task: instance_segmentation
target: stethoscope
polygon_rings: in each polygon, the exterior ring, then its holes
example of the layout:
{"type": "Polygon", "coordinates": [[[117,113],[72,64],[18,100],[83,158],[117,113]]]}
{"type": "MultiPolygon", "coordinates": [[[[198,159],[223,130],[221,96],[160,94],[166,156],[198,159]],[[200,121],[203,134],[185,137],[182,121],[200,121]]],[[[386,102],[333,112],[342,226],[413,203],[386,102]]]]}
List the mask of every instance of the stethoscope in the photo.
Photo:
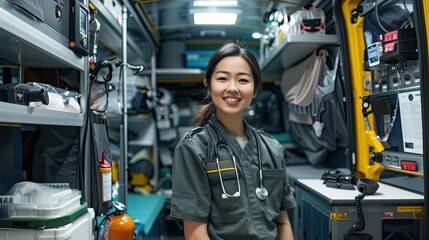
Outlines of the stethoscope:
{"type": "MultiPolygon", "coordinates": [[[[217,134],[218,140],[215,147],[215,151],[217,168],[222,189],[223,192],[221,197],[224,199],[235,197],[240,197],[241,195],[240,181],[239,180],[237,166],[235,157],[233,152],[226,142],[222,138],[219,132],[215,126],[209,120],[209,125],[214,129],[217,134]],[[232,157],[232,159],[235,170],[236,177],[237,181],[238,191],[233,194],[230,194],[226,192],[223,182],[219,160],[219,153],[221,148],[225,148],[229,153],[232,157]]],[[[259,173],[260,186],[255,189],[255,193],[260,200],[265,200],[268,195],[268,189],[263,185],[263,181],[262,164],[261,159],[260,144],[256,135],[252,130],[256,142],[258,155],[259,173]]]]}

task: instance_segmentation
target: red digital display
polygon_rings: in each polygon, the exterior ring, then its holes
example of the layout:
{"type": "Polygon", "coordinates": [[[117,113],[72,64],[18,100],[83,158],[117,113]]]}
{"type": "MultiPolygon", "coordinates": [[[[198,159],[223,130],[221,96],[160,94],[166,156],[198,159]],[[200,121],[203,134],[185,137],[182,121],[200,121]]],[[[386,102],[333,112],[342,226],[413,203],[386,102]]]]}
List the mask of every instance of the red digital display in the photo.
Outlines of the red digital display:
{"type": "Polygon", "coordinates": [[[406,161],[402,160],[401,163],[401,169],[404,170],[411,171],[415,171],[416,173],[417,169],[417,162],[413,161],[406,161]]]}
{"type": "Polygon", "coordinates": [[[392,41],[397,40],[398,36],[398,31],[396,30],[394,31],[389,32],[384,35],[384,42],[388,42],[392,41]]]}
{"type": "Polygon", "coordinates": [[[395,42],[392,42],[384,44],[384,53],[392,52],[395,51],[395,46],[396,48],[395,42]]]}

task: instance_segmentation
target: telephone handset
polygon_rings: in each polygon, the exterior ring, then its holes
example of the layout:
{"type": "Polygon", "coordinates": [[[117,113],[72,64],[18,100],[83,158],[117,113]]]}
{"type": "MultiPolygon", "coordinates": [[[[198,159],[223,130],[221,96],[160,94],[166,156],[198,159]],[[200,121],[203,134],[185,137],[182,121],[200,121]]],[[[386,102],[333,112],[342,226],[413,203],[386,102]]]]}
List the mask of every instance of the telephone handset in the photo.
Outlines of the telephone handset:
{"type": "Polygon", "coordinates": [[[364,195],[373,195],[378,190],[379,186],[378,182],[367,178],[360,178],[357,183],[357,187],[358,191],[362,193],[364,195]]]}

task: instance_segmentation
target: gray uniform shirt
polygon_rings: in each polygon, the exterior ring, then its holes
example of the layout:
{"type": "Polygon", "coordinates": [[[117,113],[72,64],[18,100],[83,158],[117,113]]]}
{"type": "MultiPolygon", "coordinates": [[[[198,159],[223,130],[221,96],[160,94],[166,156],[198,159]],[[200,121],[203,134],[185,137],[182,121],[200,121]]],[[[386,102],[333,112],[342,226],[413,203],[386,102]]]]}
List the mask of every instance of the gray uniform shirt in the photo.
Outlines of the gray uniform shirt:
{"type": "MultiPolygon", "coordinates": [[[[171,217],[175,219],[203,222],[208,224],[208,232],[210,239],[244,239],[248,240],[255,239],[277,239],[277,227],[276,220],[280,210],[286,210],[297,206],[288,185],[287,175],[283,158],[283,147],[270,135],[257,131],[245,122],[246,131],[249,141],[245,148],[241,148],[233,135],[229,134],[220,121],[213,115],[211,121],[235,155],[240,185],[240,197],[222,198],[223,191],[220,182],[219,174],[216,162],[215,149],[218,137],[214,129],[208,125],[190,131],[184,135],[177,145],[174,153],[173,164],[173,172],[171,206],[171,217]],[[260,186],[258,156],[255,134],[259,141],[263,173],[263,182],[269,193],[265,200],[259,200],[256,195],[255,189],[260,186]]],[[[222,178],[226,192],[231,195],[238,191],[238,183],[231,156],[223,148],[219,155],[222,178]]]]}

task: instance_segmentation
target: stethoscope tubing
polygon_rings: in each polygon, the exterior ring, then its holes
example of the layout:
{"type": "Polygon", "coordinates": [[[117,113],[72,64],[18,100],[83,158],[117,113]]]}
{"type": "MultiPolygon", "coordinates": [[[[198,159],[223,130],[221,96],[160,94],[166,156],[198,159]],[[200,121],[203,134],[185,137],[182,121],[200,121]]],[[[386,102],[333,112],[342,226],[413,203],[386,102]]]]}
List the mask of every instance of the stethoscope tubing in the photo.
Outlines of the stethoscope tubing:
{"type": "MultiPolygon", "coordinates": [[[[223,139],[220,134],[218,130],[210,120],[209,125],[215,130],[218,140],[215,146],[216,163],[217,165],[219,177],[223,193],[222,195],[222,199],[225,199],[233,197],[238,197],[241,195],[241,191],[236,161],[234,154],[232,150],[229,146],[223,139]],[[237,178],[238,190],[235,194],[228,194],[225,189],[223,182],[219,160],[219,151],[222,147],[228,150],[229,153],[232,157],[233,162],[235,170],[236,178],[237,178]]],[[[264,187],[263,183],[262,158],[261,159],[260,143],[257,135],[256,135],[252,129],[252,132],[255,139],[258,157],[259,177],[260,187],[256,189],[256,194],[259,199],[263,200],[267,197],[268,193],[267,189],[264,187]]]]}

